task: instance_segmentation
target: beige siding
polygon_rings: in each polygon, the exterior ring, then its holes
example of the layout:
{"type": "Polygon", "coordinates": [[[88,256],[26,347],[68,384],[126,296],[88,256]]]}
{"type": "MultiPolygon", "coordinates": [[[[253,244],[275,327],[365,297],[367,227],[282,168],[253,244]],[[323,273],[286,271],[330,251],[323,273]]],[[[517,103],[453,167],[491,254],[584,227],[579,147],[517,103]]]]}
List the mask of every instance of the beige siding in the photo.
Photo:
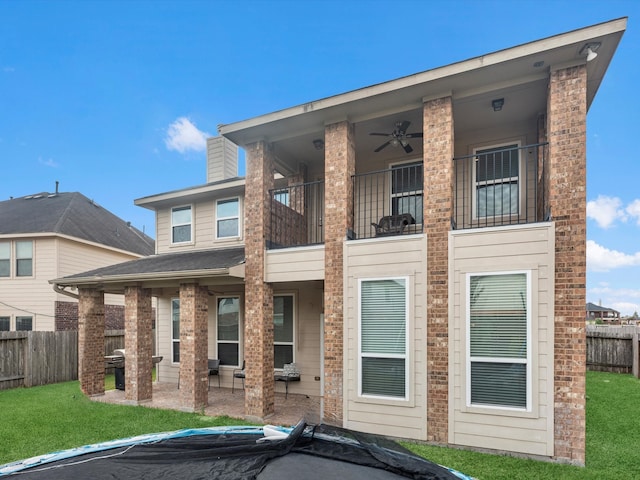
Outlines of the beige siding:
{"type": "Polygon", "coordinates": [[[416,439],[426,439],[426,379],[427,375],[426,358],[426,237],[422,235],[405,237],[396,237],[349,242],[345,243],[345,334],[344,427],[367,432],[416,439]],[[409,401],[381,400],[359,397],[358,389],[358,280],[362,279],[392,277],[409,277],[410,316],[408,333],[410,347],[409,356],[409,401]]]}
{"type": "Polygon", "coordinates": [[[554,224],[539,224],[524,226],[450,232],[450,324],[449,328],[450,344],[450,402],[449,440],[452,444],[511,451],[536,455],[553,456],[553,296],[554,274],[554,224]],[[530,412],[474,407],[466,404],[466,273],[517,271],[531,271],[532,385],[532,407],[530,412]]]}
{"type": "MultiPolygon", "coordinates": [[[[166,253],[214,248],[220,248],[232,246],[238,246],[243,244],[243,199],[240,195],[239,200],[239,238],[216,239],[216,218],[215,214],[216,200],[210,199],[190,204],[192,208],[192,242],[174,245],[171,244],[171,208],[160,209],[156,213],[156,224],[157,228],[156,251],[160,253],[166,253]]],[[[220,198],[236,198],[237,196],[232,195],[220,198]]],[[[174,206],[188,205],[179,203],[174,206]]]]}
{"type": "MultiPolygon", "coordinates": [[[[316,396],[320,395],[321,361],[321,343],[322,286],[321,282],[296,283],[278,284],[273,294],[293,294],[295,299],[294,358],[301,372],[301,381],[289,384],[289,392],[316,396]]],[[[172,382],[177,384],[179,365],[171,363],[171,297],[158,298],[158,354],[164,357],[158,369],[158,380],[164,382],[172,382]]],[[[242,306],[244,301],[243,286],[216,286],[215,294],[209,298],[208,344],[209,358],[217,358],[216,296],[240,295],[242,306]]],[[[221,387],[232,388],[232,373],[235,366],[221,366],[220,371],[221,387]]],[[[281,391],[285,386],[276,383],[276,390],[281,391]]],[[[241,339],[240,362],[243,357],[241,339]]],[[[243,326],[240,334],[244,336],[243,326]]],[[[237,380],[236,387],[240,387],[237,380]]],[[[243,320],[241,312],[241,324],[243,320]]]]}
{"type": "Polygon", "coordinates": [[[266,258],[265,281],[270,282],[324,280],[324,246],[315,246],[278,250],[271,250],[267,252],[266,258]]]}
{"type": "MultiPolygon", "coordinates": [[[[0,288],[3,304],[0,304],[0,316],[9,316],[13,326],[16,316],[32,316],[34,330],[51,331],[55,330],[55,301],[75,301],[70,297],[55,293],[49,280],[82,272],[105,266],[130,260],[139,257],[132,255],[118,252],[64,238],[63,237],[33,237],[33,277],[14,277],[0,279],[0,288]]],[[[104,300],[108,304],[123,305],[122,299],[118,296],[107,295],[104,300]]]]}

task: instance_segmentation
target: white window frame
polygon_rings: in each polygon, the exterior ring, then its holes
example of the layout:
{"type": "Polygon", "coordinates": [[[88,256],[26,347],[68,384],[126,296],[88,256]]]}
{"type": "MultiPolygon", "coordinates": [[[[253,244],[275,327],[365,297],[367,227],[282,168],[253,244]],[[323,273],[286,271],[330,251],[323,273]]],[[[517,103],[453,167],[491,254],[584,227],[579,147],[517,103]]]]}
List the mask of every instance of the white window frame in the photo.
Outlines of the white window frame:
{"type": "MultiPolygon", "coordinates": [[[[414,218],[417,225],[424,223],[424,160],[420,157],[413,158],[414,159],[391,163],[389,165],[390,172],[389,179],[389,213],[394,215],[393,208],[393,203],[395,198],[410,197],[415,197],[419,195],[422,197],[422,218],[414,218]],[[423,182],[420,189],[407,192],[394,193],[393,190],[394,186],[393,177],[393,173],[394,169],[410,166],[411,164],[422,164],[423,172],[423,182]]],[[[396,212],[396,214],[405,213],[409,213],[407,212],[396,212]]]]}
{"type": "Polygon", "coordinates": [[[466,274],[466,317],[465,321],[466,339],[466,408],[479,408],[491,410],[500,410],[520,412],[532,412],[533,385],[532,374],[532,352],[533,348],[532,329],[532,270],[512,270],[508,271],[472,272],[466,274]],[[471,357],[471,310],[470,306],[471,298],[470,286],[472,277],[484,276],[513,275],[524,274],[526,279],[526,342],[527,354],[525,359],[509,357],[471,357]],[[522,408],[511,406],[505,406],[471,403],[471,365],[473,361],[491,363],[513,363],[526,364],[526,407],[522,408]]]}
{"type": "Polygon", "coordinates": [[[215,213],[216,217],[215,222],[215,238],[218,240],[223,240],[240,238],[240,232],[242,231],[241,218],[242,218],[241,211],[241,204],[240,197],[229,197],[216,200],[215,205],[215,213]],[[237,204],[237,215],[233,216],[218,216],[218,207],[220,203],[232,201],[235,200],[237,204]],[[235,235],[224,236],[220,236],[219,222],[226,220],[233,220],[237,220],[237,231],[235,235]]]}
{"type": "Polygon", "coordinates": [[[18,240],[14,242],[15,254],[14,270],[16,278],[29,278],[34,277],[35,273],[35,264],[34,260],[35,252],[35,246],[33,240],[18,240]],[[31,260],[31,271],[29,275],[20,275],[19,262],[22,260],[31,260]],[[23,257],[19,256],[18,249],[18,244],[30,244],[31,250],[30,257],[23,257]]]}
{"type": "MultiPolygon", "coordinates": [[[[276,345],[291,346],[292,350],[292,363],[296,363],[296,350],[295,346],[297,319],[297,298],[295,293],[282,292],[278,292],[273,294],[274,300],[274,312],[273,319],[275,325],[275,297],[292,297],[292,342],[277,342],[275,339],[275,330],[274,333],[274,362],[275,360],[275,349],[276,345]]],[[[280,369],[280,367],[276,367],[276,369],[280,369]]]]}
{"type": "Polygon", "coordinates": [[[481,220],[489,218],[504,217],[519,217],[522,211],[523,177],[523,170],[522,139],[511,140],[489,145],[477,146],[473,148],[472,167],[472,218],[475,220],[481,220]],[[518,173],[517,177],[504,177],[500,179],[489,180],[483,181],[481,186],[497,185],[509,183],[515,179],[517,183],[517,196],[518,200],[516,213],[488,214],[482,216],[478,215],[478,181],[476,180],[477,170],[477,165],[479,154],[476,152],[480,151],[505,148],[515,144],[518,155],[518,173]]]}
{"type": "Polygon", "coordinates": [[[179,364],[180,360],[176,361],[174,354],[174,346],[177,342],[178,346],[178,350],[179,352],[180,336],[180,298],[170,298],[170,305],[169,309],[170,315],[171,342],[171,362],[174,364],[179,364]],[[178,308],[178,335],[175,339],[174,333],[174,302],[177,302],[178,308]]]}
{"type": "Polygon", "coordinates": [[[358,380],[358,397],[366,399],[401,401],[407,402],[410,398],[410,380],[411,376],[410,367],[410,326],[411,322],[410,315],[410,294],[411,288],[409,276],[393,276],[387,277],[358,278],[358,348],[357,352],[358,358],[357,362],[358,366],[357,376],[358,380]],[[363,354],[362,349],[362,284],[366,282],[387,281],[390,280],[400,280],[404,281],[405,293],[405,329],[404,354],[367,353],[363,354]],[[383,395],[375,395],[363,393],[362,377],[363,357],[376,358],[395,358],[404,359],[405,367],[404,397],[383,395]]]}
{"type": "Polygon", "coordinates": [[[0,276],[0,278],[11,278],[12,274],[12,242],[8,241],[4,242],[0,242],[0,246],[5,246],[2,248],[6,248],[7,257],[0,257],[0,261],[5,262],[8,266],[8,274],[4,276],[0,276]]]}
{"type": "Polygon", "coordinates": [[[19,315],[15,317],[15,330],[18,331],[33,331],[34,327],[34,317],[31,315],[19,315]],[[24,329],[18,330],[18,324],[21,319],[28,319],[31,323],[30,327],[32,328],[26,330],[24,329]]]}
{"type": "Polygon", "coordinates": [[[189,244],[193,243],[193,238],[194,210],[193,205],[182,205],[170,208],[170,225],[171,223],[170,233],[171,245],[182,245],[189,244]],[[183,227],[189,225],[190,231],[189,240],[183,241],[174,242],[174,227],[183,227]],[[189,209],[190,215],[190,222],[174,223],[173,217],[174,211],[184,210],[189,209]]]}
{"type": "Polygon", "coordinates": [[[223,343],[227,344],[238,343],[238,365],[233,365],[225,364],[225,366],[240,367],[243,357],[243,347],[244,343],[243,338],[244,328],[243,309],[244,303],[242,295],[235,293],[216,295],[215,300],[215,318],[216,324],[215,328],[216,336],[216,354],[219,359],[219,344],[223,343]],[[238,329],[238,338],[237,342],[228,340],[221,341],[219,337],[218,327],[219,325],[218,316],[219,300],[228,298],[234,298],[238,299],[239,308],[238,329]]]}
{"type": "Polygon", "coordinates": [[[6,330],[1,330],[0,328],[0,331],[11,331],[11,318],[10,316],[2,315],[0,316],[0,320],[5,320],[7,321],[8,329],[6,330]]]}

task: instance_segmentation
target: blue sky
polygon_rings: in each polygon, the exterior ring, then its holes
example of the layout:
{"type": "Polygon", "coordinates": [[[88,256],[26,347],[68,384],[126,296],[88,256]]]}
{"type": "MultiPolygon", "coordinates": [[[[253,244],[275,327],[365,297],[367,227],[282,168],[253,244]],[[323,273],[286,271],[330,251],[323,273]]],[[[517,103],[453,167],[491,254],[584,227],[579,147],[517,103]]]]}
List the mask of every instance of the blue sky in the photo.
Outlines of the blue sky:
{"type": "Polygon", "coordinates": [[[363,1],[110,1],[0,0],[0,165],[2,173],[0,200],[53,190],[57,179],[61,191],[78,191],[154,236],[154,213],[133,205],[136,198],[202,184],[206,182],[204,138],[217,133],[217,126],[444,65],[601,22],[629,16],[628,28],[588,115],[588,267],[587,300],[620,310],[623,314],[640,313],[640,168],[635,135],[640,122],[640,97],[634,89],[640,75],[640,1],[622,1],[363,1]]]}

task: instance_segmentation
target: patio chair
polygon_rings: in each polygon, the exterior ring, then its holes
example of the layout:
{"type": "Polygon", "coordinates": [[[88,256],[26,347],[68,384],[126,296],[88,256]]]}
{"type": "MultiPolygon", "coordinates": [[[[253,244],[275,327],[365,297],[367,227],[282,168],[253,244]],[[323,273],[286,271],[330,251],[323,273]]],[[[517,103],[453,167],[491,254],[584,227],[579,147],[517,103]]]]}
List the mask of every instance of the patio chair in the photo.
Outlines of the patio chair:
{"type": "Polygon", "coordinates": [[[300,381],[300,373],[295,363],[287,363],[289,364],[284,364],[282,373],[279,373],[274,376],[275,381],[280,381],[285,383],[285,400],[288,396],[288,390],[289,382],[296,381],[300,381]]]}
{"type": "Polygon", "coordinates": [[[242,367],[239,369],[234,369],[233,371],[232,388],[232,393],[234,393],[235,383],[235,379],[241,379],[242,383],[242,387],[244,391],[245,370],[245,362],[243,359],[242,367]]]}
{"type": "Polygon", "coordinates": [[[210,389],[211,377],[213,376],[217,376],[218,380],[218,385],[220,389],[220,377],[219,372],[220,360],[218,359],[209,359],[208,362],[208,373],[209,391],[210,389]]]}

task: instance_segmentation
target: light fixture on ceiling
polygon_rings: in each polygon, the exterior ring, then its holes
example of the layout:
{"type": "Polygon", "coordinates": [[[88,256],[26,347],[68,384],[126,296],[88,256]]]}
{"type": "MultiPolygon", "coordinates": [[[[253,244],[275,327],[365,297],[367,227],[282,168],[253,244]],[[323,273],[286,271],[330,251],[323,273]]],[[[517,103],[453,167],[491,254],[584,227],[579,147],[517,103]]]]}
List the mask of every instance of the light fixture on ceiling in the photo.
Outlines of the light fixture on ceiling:
{"type": "Polygon", "coordinates": [[[502,110],[504,103],[504,98],[499,98],[501,99],[496,99],[492,101],[492,105],[493,109],[495,112],[500,111],[502,110]]]}
{"type": "Polygon", "coordinates": [[[316,150],[322,150],[324,147],[324,141],[321,139],[314,139],[313,141],[313,145],[316,150]]]}
{"type": "Polygon", "coordinates": [[[581,57],[586,55],[586,61],[589,62],[596,58],[598,54],[597,55],[597,50],[600,48],[601,44],[600,42],[592,42],[584,45],[580,52],[581,57]]]}

